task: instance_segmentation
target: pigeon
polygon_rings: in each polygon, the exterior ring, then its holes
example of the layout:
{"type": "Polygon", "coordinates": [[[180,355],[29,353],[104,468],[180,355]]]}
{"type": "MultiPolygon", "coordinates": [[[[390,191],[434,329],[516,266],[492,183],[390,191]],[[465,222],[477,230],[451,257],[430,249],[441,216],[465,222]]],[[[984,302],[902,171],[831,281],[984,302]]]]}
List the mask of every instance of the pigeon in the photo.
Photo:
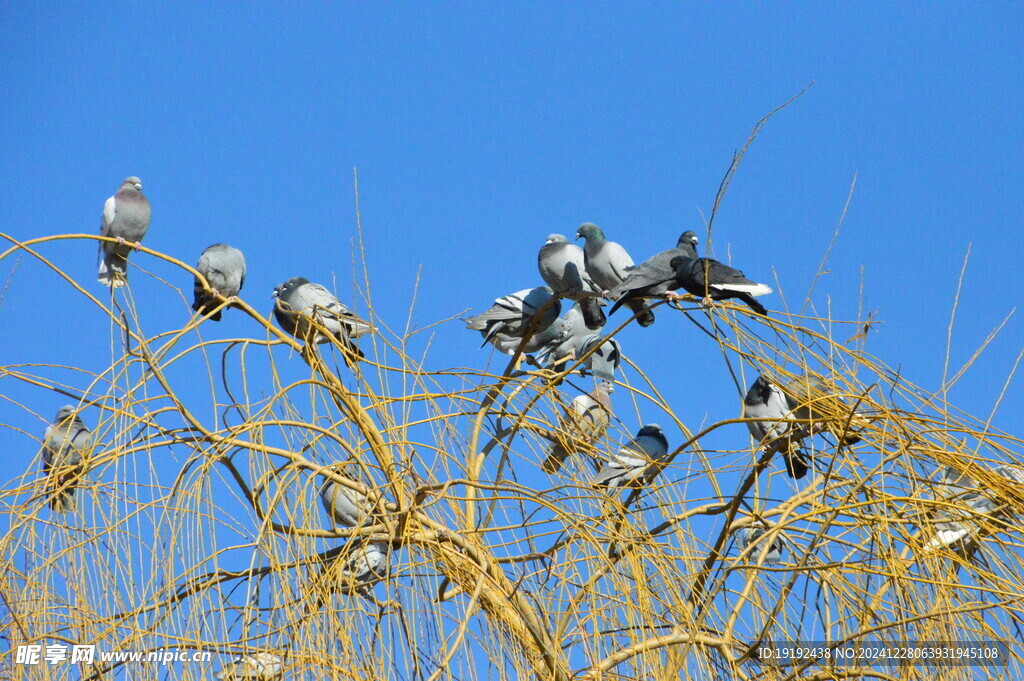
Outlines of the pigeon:
{"type": "Polygon", "coordinates": [[[117,192],[104,203],[100,232],[101,236],[117,238],[117,243],[103,241],[99,243],[98,283],[111,287],[120,287],[126,285],[127,275],[127,255],[139,245],[149,226],[151,211],[148,200],[142,193],[142,185],[138,177],[131,176],[125,179],[117,192]]]}
{"type": "Polygon", "coordinates": [[[77,485],[84,472],[85,464],[84,460],[90,453],[93,446],[93,435],[82,421],[75,407],[67,405],[60,408],[52,424],[46,428],[43,438],[42,457],[43,469],[48,478],[46,484],[50,507],[54,512],[63,513],[73,511],[75,507],[74,493],[77,485]]]}
{"type": "Polygon", "coordinates": [[[976,522],[971,522],[972,517],[982,514],[990,515],[996,513],[998,509],[995,503],[980,493],[980,486],[977,481],[951,467],[945,467],[936,471],[932,477],[933,493],[925,493],[924,498],[943,502],[944,506],[935,512],[931,521],[935,535],[925,544],[924,551],[934,551],[944,547],[965,556],[972,554],[978,545],[980,528],[976,522]]]}
{"type": "Polygon", "coordinates": [[[622,282],[609,291],[609,297],[617,300],[608,313],[613,314],[621,305],[628,304],[633,309],[633,301],[652,296],[663,296],[678,287],[675,283],[675,270],[669,265],[674,257],[697,258],[696,248],[698,241],[696,234],[689,230],[681,233],[675,248],[662,251],[629,270],[628,274],[622,282]]]}
{"type": "Polygon", "coordinates": [[[682,288],[702,300],[702,304],[709,306],[714,301],[736,298],[740,299],[759,315],[767,316],[767,310],[753,298],[772,293],[772,289],[766,285],[747,279],[741,271],[709,258],[690,258],[676,255],[669,264],[675,272],[674,289],[682,288]]]}
{"type": "Polygon", "coordinates": [[[372,524],[374,507],[369,498],[353,489],[327,478],[321,486],[320,495],[323,506],[327,514],[336,525],[352,528],[356,528],[365,525],[372,524]]]}
{"type": "Polygon", "coordinates": [[[592,445],[602,437],[607,428],[611,411],[610,397],[604,382],[600,382],[590,393],[577,396],[570,404],[560,419],[556,432],[556,441],[551,447],[548,455],[541,465],[543,471],[553,474],[559,470],[570,453],[592,445]]]}
{"type": "Polygon", "coordinates": [[[587,327],[594,330],[602,328],[606,321],[599,298],[601,290],[587,275],[583,251],[578,246],[569,243],[565,235],[551,234],[539,251],[538,260],[538,268],[543,279],[557,295],[571,299],[580,304],[587,327]]]}
{"type": "Polygon", "coordinates": [[[632,441],[618,450],[600,470],[592,483],[595,487],[614,486],[630,486],[641,487],[652,481],[658,474],[666,463],[668,452],[668,443],[660,427],[656,423],[643,426],[632,441]]]}
{"type": "Polygon", "coordinates": [[[581,371],[590,370],[596,379],[604,381],[608,384],[609,392],[613,391],[614,372],[618,368],[621,358],[621,346],[616,339],[594,333],[586,327],[580,305],[576,303],[547,330],[553,333],[550,341],[545,343],[535,351],[531,348],[526,351],[535,352],[535,360],[542,366],[556,369],[565,362],[586,355],[592,347],[599,346],[597,350],[588,356],[582,365],[581,371]]]}
{"type": "Polygon", "coordinates": [[[329,339],[309,322],[313,319],[348,350],[358,357],[364,357],[352,340],[372,332],[371,325],[357,316],[323,286],[313,283],[302,277],[297,277],[288,280],[276,288],[272,297],[276,298],[274,314],[281,328],[295,337],[308,343],[315,332],[315,343],[326,343],[329,339]]]}
{"type": "MultiPolygon", "coordinates": [[[[737,545],[741,551],[746,550],[752,544],[756,545],[763,536],[768,532],[768,528],[760,524],[742,528],[737,534],[737,545]]],[[[778,532],[765,552],[764,564],[769,565],[777,564],[781,561],[785,548],[785,542],[783,536],[778,532]]],[[[763,546],[756,546],[748,556],[750,561],[755,562],[760,558],[761,552],[765,550],[763,546]]]]}
{"type": "Polygon", "coordinates": [[[859,435],[849,430],[850,427],[865,425],[863,419],[855,412],[851,415],[851,408],[822,378],[807,374],[798,377],[787,383],[782,389],[792,403],[793,417],[799,419],[808,419],[821,420],[823,424],[811,424],[810,430],[815,431],[821,428],[829,430],[843,446],[852,446],[863,440],[859,435]]]}
{"type": "Polygon", "coordinates": [[[796,479],[804,478],[809,469],[809,456],[800,446],[800,441],[809,434],[805,429],[801,429],[799,424],[789,423],[785,420],[794,418],[793,409],[797,407],[796,401],[771,382],[763,375],[758,375],[744,398],[742,417],[762,419],[761,421],[748,421],[747,426],[751,435],[762,445],[765,451],[773,450],[782,452],[789,476],[796,479]]]}
{"type": "MultiPolygon", "coordinates": [[[[584,238],[585,244],[583,249],[586,271],[593,281],[607,293],[622,283],[634,267],[634,262],[627,252],[620,244],[607,240],[602,230],[594,223],[584,223],[578,228],[577,239],[584,238]]],[[[647,327],[655,322],[654,315],[645,301],[635,298],[625,301],[634,313],[640,326],[647,327]]]]}
{"type": "MultiPolygon", "coordinates": [[[[246,263],[242,252],[224,243],[217,243],[205,249],[200,258],[196,268],[206,279],[212,289],[213,295],[203,287],[198,276],[194,281],[194,302],[191,308],[203,316],[218,307],[217,295],[230,298],[238,295],[244,284],[246,273],[246,263]]],[[[217,310],[209,317],[213,321],[221,321],[221,311],[217,310]]]]}
{"type": "Polygon", "coordinates": [[[467,328],[480,331],[484,338],[484,343],[493,342],[496,335],[500,334],[505,337],[521,339],[533,322],[533,334],[544,331],[552,325],[561,313],[561,302],[547,286],[521,290],[515,293],[498,298],[488,310],[467,320],[467,328]]]}
{"type": "Polygon", "coordinates": [[[341,565],[341,574],[343,578],[360,583],[367,583],[386,578],[390,572],[389,545],[387,541],[370,541],[357,546],[353,551],[344,557],[345,562],[341,565]]]}
{"type": "Polygon", "coordinates": [[[249,655],[239,656],[231,663],[212,675],[220,681],[267,681],[281,677],[283,669],[283,662],[281,657],[275,654],[267,652],[259,652],[249,655]]]}

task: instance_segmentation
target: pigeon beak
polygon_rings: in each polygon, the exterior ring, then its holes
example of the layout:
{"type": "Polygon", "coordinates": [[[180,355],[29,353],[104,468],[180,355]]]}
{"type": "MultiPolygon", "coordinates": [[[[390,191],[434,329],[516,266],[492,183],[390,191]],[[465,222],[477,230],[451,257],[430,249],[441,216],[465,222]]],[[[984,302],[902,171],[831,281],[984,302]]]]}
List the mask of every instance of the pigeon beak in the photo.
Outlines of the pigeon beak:
{"type": "Polygon", "coordinates": [[[575,237],[577,241],[582,238],[583,238],[583,235],[578,232],[577,233],[575,237]]]}
{"type": "Polygon", "coordinates": [[[275,289],[272,294],[271,298],[274,299],[279,297],[280,291],[277,289],[275,289]]]}
{"type": "Polygon", "coordinates": [[[134,183],[133,185],[136,189],[136,190],[140,191],[142,190],[142,186],[141,183],[134,183]]]}

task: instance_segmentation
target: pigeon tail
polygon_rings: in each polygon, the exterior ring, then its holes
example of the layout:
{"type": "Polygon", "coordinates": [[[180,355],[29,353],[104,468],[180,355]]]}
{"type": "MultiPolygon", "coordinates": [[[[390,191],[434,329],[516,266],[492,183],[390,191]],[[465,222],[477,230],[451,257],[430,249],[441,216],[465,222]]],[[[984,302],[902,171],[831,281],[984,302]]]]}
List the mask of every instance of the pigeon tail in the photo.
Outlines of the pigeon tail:
{"type": "Polygon", "coordinates": [[[634,299],[627,302],[632,312],[636,315],[638,324],[642,327],[650,327],[655,321],[655,316],[643,299],[634,299]]]}
{"type": "Polygon", "coordinates": [[[767,309],[757,301],[749,294],[744,293],[736,296],[745,303],[756,313],[762,316],[768,316],[767,309]]]}
{"type": "Polygon", "coordinates": [[[104,286],[117,288],[125,286],[127,278],[127,260],[113,252],[106,252],[101,243],[97,281],[104,286]]]}
{"type": "Polygon", "coordinates": [[[589,297],[580,301],[580,304],[585,324],[589,329],[598,330],[604,326],[607,320],[601,308],[600,302],[597,298],[589,297]]]}
{"type": "Polygon", "coordinates": [[[806,452],[801,448],[797,448],[784,453],[784,459],[788,475],[792,478],[799,480],[806,476],[809,469],[809,458],[806,452]]]}

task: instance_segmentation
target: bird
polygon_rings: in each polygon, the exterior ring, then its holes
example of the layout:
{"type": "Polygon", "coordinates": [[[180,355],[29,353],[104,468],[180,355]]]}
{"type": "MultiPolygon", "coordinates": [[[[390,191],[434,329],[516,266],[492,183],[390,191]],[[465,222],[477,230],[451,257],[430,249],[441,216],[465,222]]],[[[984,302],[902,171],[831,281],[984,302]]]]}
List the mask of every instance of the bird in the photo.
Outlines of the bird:
{"type": "Polygon", "coordinates": [[[561,303],[550,287],[544,286],[523,290],[498,298],[488,310],[465,320],[469,329],[480,331],[484,338],[484,345],[490,342],[498,335],[508,338],[522,339],[527,330],[531,328],[534,335],[549,328],[561,314],[561,303]]]}
{"type": "Polygon", "coordinates": [[[794,417],[793,410],[798,406],[796,401],[763,375],[759,374],[749,389],[743,400],[742,417],[762,420],[746,422],[749,432],[762,446],[763,451],[782,451],[787,471],[790,477],[797,479],[804,478],[809,469],[809,456],[800,445],[801,440],[808,435],[806,429],[802,430],[798,424],[786,422],[794,417]]]}
{"type": "Polygon", "coordinates": [[[360,358],[364,355],[352,341],[373,331],[371,325],[357,316],[322,285],[312,283],[303,277],[296,277],[288,280],[274,289],[272,297],[276,299],[274,314],[280,326],[291,335],[306,342],[326,343],[330,339],[316,327],[321,327],[331,336],[338,340],[344,348],[360,358]],[[316,324],[311,324],[309,320],[315,320],[316,324]]]}
{"type": "Polygon", "coordinates": [[[535,348],[529,348],[524,351],[534,352],[534,358],[539,365],[557,370],[567,361],[587,356],[581,366],[581,373],[588,370],[598,379],[605,381],[609,388],[609,393],[613,391],[614,372],[618,368],[622,355],[621,346],[617,339],[595,333],[585,325],[581,306],[577,303],[556,320],[545,334],[550,334],[550,340],[535,348]],[[596,350],[588,355],[589,351],[596,346],[596,350]]]}
{"type": "Polygon", "coordinates": [[[793,417],[799,419],[810,419],[819,423],[812,423],[808,428],[812,431],[826,429],[834,435],[842,446],[853,446],[863,438],[851,429],[862,428],[866,425],[861,414],[854,412],[845,400],[821,377],[809,373],[797,377],[786,383],[782,388],[792,403],[793,417]]]}
{"type": "Polygon", "coordinates": [[[977,519],[979,515],[992,515],[997,513],[998,507],[993,501],[981,494],[980,483],[967,475],[949,466],[938,469],[931,477],[931,490],[923,495],[924,499],[938,501],[943,504],[931,516],[929,523],[934,534],[924,546],[925,552],[945,548],[965,556],[970,556],[978,546],[982,530],[977,519]]]}
{"type": "Polygon", "coordinates": [[[126,285],[127,275],[127,257],[134,248],[138,248],[149,226],[151,215],[150,204],[142,192],[141,180],[137,177],[132,176],[125,179],[117,192],[106,200],[103,207],[100,236],[117,238],[117,243],[101,241],[99,247],[98,282],[109,287],[120,287],[126,285]]]}
{"type": "MultiPolygon", "coordinates": [[[[600,227],[590,222],[583,224],[578,228],[576,238],[585,238],[585,243],[583,249],[586,272],[597,285],[602,288],[605,294],[622,283],[634,267],[634,262],[624,247],[615,242],[608,241],[600,227]]],[[[625,302],[634,313],[641,327],[647,327],[654,323],[655,318],[647,303],[641,299],[634,298],[625,302]]]]}
{"type": "Polygon", "coordinates": [[[609,315],[614,313],[622,304],[634,305],[636,300],[641,300],[645,297],[664,296],[676,288],[675,281],[675,269],[669,265],[674,257],[696,258],[697,235],[693,231],[687,230],[680,235],[675,248],[664,250],[649,258],[639,265],[629,269],[627,276],[622,282],[609,291],[609,297],[617,300],[609,311],[609,315]]]}
{"type": "MultiPolygon", "coordinates": [[[[243,287],[246,275],[246,264],[243,252],[224,243],[219,243],[207,247],[202,254],[196,267],[197,271],[204,276],[212,291],[205,289],[197,276],[194,281],[194,302],[191,308],[203,316],[218,307],[217,295],[230,298],[238,295],[243,287]]],[[[213,321],[221,321],[221,311],[217,310],[209,317],[213,321]]]]}
{"type": "Polygon", "coordinates": [[[643,426],[632,441],[619,449],[601,469],[592,482],[595,487],[614,486],[630,486],[641,487],[652,481],[658,474],[667,462],[668,448],[667,440],[660,426],[652,423],[643,426]]]}
{"type": "Polygon", "coordinates": [[[368,524],[372,524],[374,505],[366,495],[326,477],[320,489],[321,502],[328,516],[336,525],[353,528],[368,524]]]}
{"type": "Polygon", "coordinates": [[[267,681],[280,677],[283,670],[283,661],[279,655],[265,651],[247,655],[239,656],[232,662],[214,674],[214,678],[220,681],[267,681]]]}
{"type": "Polygon", "coordinates": [[[602,328],[606,321],[605,315],[601,309],[600,287],[587,275],[583,251],[577,246],[568,242],[567,238],[560,234],[550,234],[538,253],[538,266],[541,276],[545,282],[557,295],[571,299],[580,304],[587,327],[594,330],[602,328]]]}
{"type": "Polygon", "coordinates": [[[754,297],[772,293],[772,289],[766,285],[747,279],[741,271],[709,258],[691,258],[683,256],[675,256],[670,263],[670,267],[675,271],[674,289],[682,288],[700,299],[703,305],[710,306],[712,301],[716,301],[737,298],[744,302],[757,314],[767,317],[767,310],[754,297]]]}
{"type": "MultiPolygon", "coordinates": [[[[781,561],[785,548],[785,541],[782,533],[777,533],[766,550],[763,546],[756,546],[747,557],[750,562],[756,562],[760,557],[761,553],[765,550],[764,559],[764,564],[769,565],[776,564],[781,561]]],[[[768,528],[759,523],[741,529],[737,534],[737,545],[741,551],[746,550],[749,546],[758,544],[760,539],[768,532],[768,528]]]]}
{"type": "Polygon", "coordinates": [[[604,382],[600,381],[590,393],[584,393],[574,398],[559,420],[555,435],[556,439],[550,448],[548,455],[541,465],[542,469],[548,473],[554,473],[559,470],[570,453],[580,450],[597,442],[604,434],[609,423],[611,411],[610,397],[604,382]]]}
{"type": "Polygon", "coordinates": [[[74,492],[85,470],[85,460],[91,452],[94,443],[92,434],[82,421],[80,415],[74,406],[66,405],[59,409],[53,422],[44,432],[41,456],[44,472],[47,476],[46,486],[49,497],[49,506],[54,512],[63,513],[73,511],[75,507],[74,492]]]}
{"type": "Polygon", "coordinates": [[[359,583],[367,583],[386,578],[390,571],[390,544],[385,541],[370,541],[361,544],[344,557],[345,562],[341,564],[341,578],[359,583]]]}

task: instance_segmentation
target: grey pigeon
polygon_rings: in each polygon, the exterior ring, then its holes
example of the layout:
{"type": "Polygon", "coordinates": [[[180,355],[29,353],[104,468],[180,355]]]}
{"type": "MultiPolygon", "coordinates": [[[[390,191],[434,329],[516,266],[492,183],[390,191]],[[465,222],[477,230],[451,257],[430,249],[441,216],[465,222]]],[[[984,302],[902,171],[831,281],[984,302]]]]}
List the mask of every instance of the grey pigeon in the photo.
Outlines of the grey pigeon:
{"type": "Polygon", "coordinates": [[[598,473],[592,484],[597,487],[610,486],[627,486],[641,487],[652,481],[665,465],[668,453],[668,442],[658,424],[649,424],[642,427],[632,441],[618,450],[598,473]]]}
{"type": "Polygon", "coordinates": [[[258,652],[250,655],[238,656],[235,660],[213,675],[219,681],[269,681],[280,677],[283,670],[283,661],[279,655],[268,652],[258,652]]]}
{"type": "Polygon", "coordinates": [[[386,578],[390,572],[389,545],[386,541],[371,541],[360,544],[342,559],[346,561],[342,564],[341,573],[345,579],[361,583],[367,583],[386,578]]]}
{"type": "Polygon", "coordinates": [[[579,247],[569,243],[564,235],[550,234],[538,253],[538,268],[543,279],[557,295],[568,298],[580,303],[586,325],[591,329],[600,329],[606,321],[599,297],[602,291],[587,274],[583,251],[579,247]]]}
{"type": "Polygon", "coordinates": [[[74,495],[76,487],[84,472],[85,466],[84,460],[90,453],[93,446],[93,436],[81,419],[75,407],[68,405],[60,408],[52,424],[46,428],[43,438],[42,457],[43,469],[47,477],[46,486],[49,497],[49,505],[52,510],[59,513],[72,511],[75,507],[74,495]]]}
{"type": "Polygon", "coordinates": [[[756,313],[763,316],[767,316],[767,310],[754,297],[772,293],[772,289],[766,285],[747,279],[741,271],[709,258],[693,258],[678,256],[672,259],[670,265],[675,271],[674,289],[682,288],[700,299],[704,305],[710,305],[710,301],[716,301],[736,298],[744,302],[756,313]]]}
{"type": "Polygon", "coordinates": [[[559,470],[570,453],[578,451],[597,442],[604,434],[608,426],[611,412],[610,398],[604,382],[600,382],[590,393],[581,394],[574,399],[559,420],[556,432],[556,441],[551,447],[548,455],[541,465],[543,470],[548,473],[554,473],[559,470]]]}
{"type": "Polygon", "coordinates": [[[372,524],[374,507],[369,498],[353,489],[327,478],[321,486],[320,495],[323,506],[327,514],[335,524],[349,528],[355,528],[367,524],[372,524]]]}
{"type": "Polygon", "coordinates": [[[484,343],[493,342],[495,337],[499,334],[507,338],[516,338],[520,340],[533,323],[532,331],[534,335],[549,328],[559,316],[561,312],[561,302],[547,286],[521,290],[515,293],[498,298],[488,310],[467,320],[467,328],[480,331],[484,338],[484,343]]]}
{"type": "Polygon", "coordinates": [[[851,414],[851,407],[837,393],[836,389],[830,386],[821,378],[812,374],[804,374],[785,384],[782,389],[793,404],[793,417],[799,419],[811,419],[822,422],[807,427],[813,431],[823,428],[829,430],[843,446],[850,446],[858,443],[863,438],[851,429],[864,427],[865,423],[861,415],[855,412],[851,414]]]}
{"type": "Polygon", "coordinates": [[[766,450],[782,451],[788,474],[795,479],[803,478],[809,470],[809,456],[800,446],[800,441],[809,434],[806,429],[801,429],[800,425],[786,422],[794,417],[792,410],[797,407],[796,401],[790,397],[763,375],[758,375],[744,398],[742,417],[762,419],[762,421],[751,421],[746,424],[751,434],[766,450]]]}
{"type": "MultiPolygon", "coordinates": [[[[206,248],[199,259],[196,269],[204,276],[215,293],[227,298],[237,296],[243,287],[246,274],[246,264],[243,252],[224,243],[217,243],[206,248]]],[[[192,309],[203,316],[218,307],[219,303],[216,297],[204,288],[197,276],[194,281],[194,301],[192,309]]],[[[209,317],[213,321],[221,321],[221,311],[217,310],[209,317]]]]}
{"type": "Polygon", "coordinates": [[[697,235],[692,231],[687,230],[680,235],[676,247],[660,252],[631,269],[625,279],[618,285],[609,291],[609,296],[617,300],[608,313],[613,314],[622,304],[629,304],[632,310],[634,300],[641,300],[645,297],[663,296],[676,288],[675,279],[675,270],[670,264],[674,257],[696,258],[697,235]]]}
{"type": "MultiPolygon", "coordinates": [[[[584,223],[578,228],[577,237],[586,239],[583,249],[586,269],[592,280],[607,293],[621,284],[634,267],[634,262],[627,252],[620,244],[607,240],[602,230],[594,223],[584,223]]],[[[645,301],[639,298],[633,298],[625,302],[637,316],[638,323],[643,327],[649,326],[655,322],[654,315],[645,301]]]]}
{"type": "Polygon", "coordinates": [[[580,305],[576,304],[557,319],[548,331],[553,333],[551,340],[535,350],[535,359],[540,365],[550,368],[555,368],[567,361],[582,357],[593,347],[599,346],[595,352],[589,355],[582,365],[584,369],[591,371],[595,378],[605,381],[608,385],[609,392],[613,391],[614,372],[618,368],[621,358],[621,346],[616,339],[594,333],[586,327],[580,305]]]}
{"type": "MultiPolygon", "coordinates": [[[[980,482],[951,467],[944,467],[937,470],[930,479],[930,490],[923,495],[923,499],[941,501],[942,505],[932,516],[929,524],[934,535],[924,546],[925,551],[934,551],[944,547],[968,558],[978,547],[979,542],[990,530],[986,529],[982,522],[983,515],[1003,521],[1010,516],[1009,506],[999,502],[994,490],[984,488],[980,482]]],[[[1017,466],[999,465],[993,468],[993,472],[1004,478],[1008,485],[1019,489],[1024,483],[1024,469],[1017,466]]]]}
{"type": "MultiPolygon", "coordinates": [[[[749,561],[756,562],[760,557],[761,552],[765,550],[764,564],[769,565],[777,564],[781,561],[785,548],[785,542],[781,533],[777,533],[766,550],[763,546],[756,546],[749,555],[749,561]]],[[[742,528],[737,534],[737,545],[742,552],[749,546],[758,544],[763,536],[768,532],[767,528],[759,523],[751,526],[742,528]]]]}
{"type": "Polygon", "coordinates": [[[127,257],[143,238],[149,226],[151,214],[149,202],[143,194],[141,182],[137,177],[132,176],[125,179],[117,192],[104,203],[100,232],[101,236],[117,238],[117,243],[102,241],[99,245],[98,281],[105,286],[120,287],[126,285],[127,273],[127,257]]]}
{"type": "Polygon", "coordinates": [[[308,343],[315,332],[315,343],[326,343],[330,340],[309,322],[313,319],[348,350],[360,358],[364,355],[354,344],[353,340],[373,331],[371,325],[357,316],[323,286],[313,283],[302,277],[297,277],[288,280],[276,288],[272,297],[276,298],[274,314],[281,328],[295,337],[308,343]]]}

